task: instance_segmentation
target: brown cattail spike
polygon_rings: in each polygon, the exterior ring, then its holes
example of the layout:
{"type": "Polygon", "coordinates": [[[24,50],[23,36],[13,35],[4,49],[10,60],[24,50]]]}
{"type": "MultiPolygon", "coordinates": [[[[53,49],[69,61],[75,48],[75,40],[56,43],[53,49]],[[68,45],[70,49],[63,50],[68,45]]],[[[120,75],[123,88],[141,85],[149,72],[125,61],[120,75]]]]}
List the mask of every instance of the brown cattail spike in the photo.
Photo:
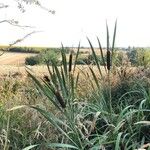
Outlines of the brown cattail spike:
{"type": "Polygon", "coordinates": [[[50,83],[50,80],[48,76],[46,75],[45,74],[43,78],[45,82],[46,81],[48,83],[50,83]]]}
{"type": "Polygon", "coordinates": [[[58,101],[63,109],[66,108],[66,105],[59,91],[57,91],[59,90],[55,91],[55,95],[58,101]]]}
{"type": "Polygon", "coordinates": [[[69,72],[71,72],[72,68],[72,62],[73,52],[71,52],[69,58],[69,72]]]}
{"type": "Polygon", "coordinates": [[[110,50],[107,50],[107,57],[106,55],[107,59],[106,57],[107,61],[107,70],[109,71],[111,67],[111,54],[110,50]]]}

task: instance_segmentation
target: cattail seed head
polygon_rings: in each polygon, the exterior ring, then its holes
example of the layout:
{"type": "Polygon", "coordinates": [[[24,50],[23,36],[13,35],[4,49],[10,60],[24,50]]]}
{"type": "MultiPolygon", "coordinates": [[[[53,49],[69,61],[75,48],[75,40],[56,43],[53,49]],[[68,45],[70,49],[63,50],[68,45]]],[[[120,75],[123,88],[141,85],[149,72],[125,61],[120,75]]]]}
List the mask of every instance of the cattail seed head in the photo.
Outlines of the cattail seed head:
{"type": "Polygon", "coordinates": [[[69,58],[69,72],[71,72],[72,68],[72,62],[73,52],[71,52],[69,58]]]}
{"type": "Polygon", "coordinates": [[[45,82],[50,83],[50,80],[48,76],[46,75],[45,74],[43,78],[45,82]]]}
{"type": "Polygon", "coordinates": [[[63,109],[66,108],[66,105],[63,98],[62,97],[59,91],[57,91],[59,90],[55,91],[55,95],[58,101],[63,109]]]}
{"type": "Polygon", "coordinates": [[[106,54],[107,64],[107,70],[110,70],[111,66],[111,54],[110,50],[107,50],[107,56],[106,54]]]}

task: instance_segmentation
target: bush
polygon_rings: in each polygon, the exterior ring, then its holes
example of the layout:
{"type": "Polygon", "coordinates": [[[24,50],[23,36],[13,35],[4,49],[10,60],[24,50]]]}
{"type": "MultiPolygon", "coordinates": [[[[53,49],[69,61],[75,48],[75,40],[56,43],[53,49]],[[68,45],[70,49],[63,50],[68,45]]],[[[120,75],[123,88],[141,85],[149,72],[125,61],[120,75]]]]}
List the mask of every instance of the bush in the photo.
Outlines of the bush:
{"type": "MultiPolygon", "coordinates": [[[[79,66],[79,64],[83,65],[87,65],[91,64],[95,65],[95,60],[93,55],[91,53],[90,55],[84,56],[80,55],[80,56],[77,60],[76,64],[78,64],[79,66]]],[[[104,62],[103,62],[101,57],[98,55],[97,57],[100,65],[103,66],[104,64],[104,62]]],[[[104,60],[106,61],[106,56],[104,56],[104,60]]]]}
{"type": "Polygon", "coordinates": [[[25,64],[27,65],[31,65],[31,66],[35,65],[40,64],[40,61],[39,56],[30,56],[32,57],[27,57],[25,60],[25,64]]]}
{"type": "Polygon", "coordinates": [[[59,55],[60,51],[58,50],[54,51],[56,50],[45,49],[47,50],[45,50],[36,56],[27,57],[25,60],[25,64],[27,65],[31,65],[34,66],[32,65],[45,64],[43,63],[48,62],[50,64],[51,64],[51,60],[52,61],[58,65],[62,64],[61,63],[61,61],[59,59],[59,55]]]}
{"type": "Polygon", "coordinates": [[[127,53],[127,57],[128,55],[129,60],[133,66],[142,66],[146,67],[150,65],[150,50],[146,49],[138,48],[132,48],[134,49],[130,49],[127,53]]]}

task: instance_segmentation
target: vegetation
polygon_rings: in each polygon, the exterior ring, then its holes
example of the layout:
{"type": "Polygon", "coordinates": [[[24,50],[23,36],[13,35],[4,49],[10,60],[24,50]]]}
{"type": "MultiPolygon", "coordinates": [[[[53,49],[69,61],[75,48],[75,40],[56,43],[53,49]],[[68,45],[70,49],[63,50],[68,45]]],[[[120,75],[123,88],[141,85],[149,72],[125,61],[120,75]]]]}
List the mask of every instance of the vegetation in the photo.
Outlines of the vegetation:
{"type": "Polygon", "coordinates": [[[39,53],[40,51],[41,50],[37,48],[33,48],[21,47],[11,47],[11,49],[10,47],[8,51],[13,52],[17,52],[30,53],[39,53]]]}
{"type": "MultiPolygon", "coordinates": [[[[51,64],[51,61],[55,62],[58,66],[59,65],[61,64],[60,58],[59,60],[60,56],[60,52],[62,51],[58,48],[53,49],[51,47],[50,49],[46,49],[40,52],[37,56],[27,57],[25,61],[25,64],[28,65],[32,65],[45,64],[46,62],[50,64],[51,64]]],[[[69,49],[66,48],[65,51],[66,54],[69,53],[69,49]]]]}
{"type": "Polygon", "coordinates": [[[0,127],[0,141],[1,145],[0,149],[19,149],[26,148],[23,150],[34,149],[61,149],[68,150],[72,149],[85,150],[113,150],[131,150],[140,148],[149,147],[150,135],[150,82],[149,80],[150,72],[148,64],[141,69],[141,66],[133,67],[127,65],[123,62],[125,58],[120,57],[121,54],[117,53],[114,48],[116,31],[116,26],[115,24],[112,46],[110,46],[109,35],[109,31],[107,26],[107,48],[105,56],[101,44],[98,38],[97,38],[101,55],[97,55],[90,40],[88,40],[92,53],[92,59],[93,63],[89,63],[85,69],[80,68],[77,63],[79,57],[80,43],[78,47],[77,53],[70,52],[68,60],[64,46],[58,54],[61,55],[61,64],[58,65],[55,57],[45,58],[49,74],[43,74],[42,78],[34,75],[31,70],[27,68],[28,75],[24,83],[18,80],[6,79],[2,81],[1,96],[0,118],[1,122],[0,127]],[[122,65],[118,65],[120,61],[122,65]]]}
{"type": "Polygon", "coordinates": [[[149,49],[137,48],[132,48],[134,49],[129,49],[127,53],[129,60],[133,66],[142,66],[146,67],[150,65],[150,50],[149,49]]]}

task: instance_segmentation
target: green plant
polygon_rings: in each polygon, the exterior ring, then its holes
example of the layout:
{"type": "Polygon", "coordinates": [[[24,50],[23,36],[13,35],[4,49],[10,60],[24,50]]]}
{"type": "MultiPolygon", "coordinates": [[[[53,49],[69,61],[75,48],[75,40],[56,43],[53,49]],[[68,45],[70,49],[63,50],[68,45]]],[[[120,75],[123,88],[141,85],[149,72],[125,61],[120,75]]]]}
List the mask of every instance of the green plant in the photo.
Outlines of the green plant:
{"type": "Polygon", "coordinates": [[[60,50],[51,49],[48,49],[44,50],[37,55],[35,56],[27,57],[25,60],[25,64],[28,65],[32,65],[32,66],[34,65],[43,64],[47,62],[47,63],[51,64],[51,61],[55,62],[58,66],[59,65],[62,63],[59,61],[59,56],[60,50]]]}
{"type": "Polygon", "coordinates": [[[150,63],[150,54],[149,50],[141,48],[132,48],[134,49],[130,49],[127,53],[127,55],[132,65],[137,66],[144,66],[145,68],[149,66],[150,65],[149,61],[150,63]]]}

